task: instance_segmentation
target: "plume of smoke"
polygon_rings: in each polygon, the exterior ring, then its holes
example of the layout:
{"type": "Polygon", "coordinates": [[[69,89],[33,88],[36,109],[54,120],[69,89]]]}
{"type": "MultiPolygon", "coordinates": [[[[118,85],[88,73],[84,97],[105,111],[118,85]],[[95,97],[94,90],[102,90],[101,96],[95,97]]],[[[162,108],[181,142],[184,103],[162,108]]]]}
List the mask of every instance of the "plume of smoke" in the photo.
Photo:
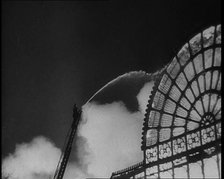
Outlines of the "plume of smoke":
{"type": "MultiPolygon", "coordinates": [[[[14,153],[9,155],[3,160],[2,165],[2,175],[3,179],[5,178],[12,179],[52,179],[61,154],[61,150],[54,145],[50,140],[42,136],[35,137],[30,143],[23,143],[17,145],[14,153]]],[[[64,177],[66,179],[82,179],[90,176],[83,169],[79,163],[73,162],[68,163],[64,177]]]]}
{"type": "Polygon", "coordinates": [[[83,118],[86,122],[81,125],[78,134],[88,139],[87,144],[91,151],[91,154],[88,159],[90,162],[88,166],[88,173],[92,174],[95,177],[110,177],[112,172],[121,169],[139,162],[143,159],[142,153],[140,149],[140,143],[143,114],[141,112],[131,113],[126,109],[125,105],[121,102],[114,102],[114,103],[102,105],[99,105],[95,103],[89,103],[83,107],[83,118]]]}
{"type": "Polygon", "coordinates": [[[154,85],[154,81],[149,81],[151,82],[145,83],[145,84],[140,91],[137,96],[137,98],[139,106],[139,110],[143,113],[145,113],[149,99],[149,97],[151,93],[152,89],[154,85]]]}
{"type": "MultiPolygon", "coordinates": [[[[89,103],[83,106],[82,110],[83,112],[81,124],[79,127],[79,135],[87,139],[86,148],[87,146],[90,154],[86,155],[84,161],[89,161],[87,169],[88,173],[95,177],[110,177],[111,173],[114,171],[122,169],[137,163],[143,160],[143,156],[142,152],[140,148],[141,142],[141,136],[143,120],[146,107],[154,82],[150,81],[143,86],[139,93],[136,97],[138,101],[139,105],[139,111],[134,113],[129,112],[123,102],[115,102],[108,104],[100,105],[94,102],[89,103]]],[[[133,74],[132,73],[127,75],[129,76],[133,74]]]]}
{"type": "Polygon", "coordinates": [[[60,149],[56,148],[49,140],[41,136],[34,138],[30,143],[26,143],[20,144],[16,146],[15,153],[10,155],[4,159],[2,165],[3,177],[7,177],[7,176],[11,179],[29,179],[48,178],[54,173],[55,167],[58,161],[61,154],[61,153],[60,149]]]}
{"type": "MultiPolygon", "coordinates": [[[[89,177],[110,177],[111,173],[114,171],[122,169],[142,161],[143,155],[140,148],[141,140],[142,124],[144,116],[144,113],[150,92],[152,88],[153,82],[150,82],[145,84],[137,96],[136,95],[139,105],[139,111],[132,113],[128,111],[124,103],[120,101],[101,105],[93,102],[85,104],[82,108],[83,109],[81,125],[79,126],[78,135],[74,143],[75,161],[70,162],[68,163],[64,177],[66,179],[81,179],[89,177]]],[[[53,177],[61,152],[52,142],[44,137],[40,136],[35,138],[29,143],[25,143],[17,145],[14,154],[11,154],[3,160],[2,166],[3,172],[3,177],[9,177],[9,179],[48,179],[53,177]]],[[[123,75],[117,78],[105,86],[105,87],[125,77],[129,78],[133,75],[137,75],[138,72],[131,72],[123,75]]],[[[144,76],[144,72],[140,72],[144,76]]]]}

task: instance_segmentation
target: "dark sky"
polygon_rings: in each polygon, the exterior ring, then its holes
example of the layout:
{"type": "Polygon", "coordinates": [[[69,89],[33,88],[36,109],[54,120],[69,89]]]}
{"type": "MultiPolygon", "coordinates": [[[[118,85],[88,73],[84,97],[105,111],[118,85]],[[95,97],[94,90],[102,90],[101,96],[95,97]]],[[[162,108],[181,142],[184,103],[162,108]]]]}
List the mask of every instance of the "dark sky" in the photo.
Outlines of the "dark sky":
{"type": "MultiPolygon", "coordinates": [[[[119,1],[76,1],[58,2],[1,1],[2,15],[2,42],[2,157],[14,151],[16,143],[28,142],[35,136],[42,135],[50,138],[58,147],[62,147],[65,135],[72,121],[72,109],[74,102],[81,106],[101,87],[118,76],[130,71],[144,70],[148,72],[154,72],[170,61],[183,44],[195,34],[208,26],[220,23],[220,0],[175,0],[153,1],[135,1],[139,3],[119,1]]],[[[108,101],[109,97],[105,96],[105,101],[108,101]]],[[[120,93],[117,89],[113,93],[120,93]]]]}

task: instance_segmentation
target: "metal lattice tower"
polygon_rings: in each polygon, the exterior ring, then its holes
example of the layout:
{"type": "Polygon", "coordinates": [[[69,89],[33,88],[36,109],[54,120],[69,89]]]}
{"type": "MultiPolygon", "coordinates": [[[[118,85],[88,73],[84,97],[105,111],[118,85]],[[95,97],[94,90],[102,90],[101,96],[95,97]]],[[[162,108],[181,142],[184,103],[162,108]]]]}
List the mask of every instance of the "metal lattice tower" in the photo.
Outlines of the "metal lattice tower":
{"type": "Polygon", "coordinates": [[[80,120],[81,112],[76,106],[77,105],[74,105],[73,112],[73,122],[66,138],[65,143],[66,144],[63,148],[63,150],[57,168],[55,172],[54,179],[62,179],[64,175],[66,167],[68,162],[72,147],[73,140],[76,134],[78,126],[80,120]]]}

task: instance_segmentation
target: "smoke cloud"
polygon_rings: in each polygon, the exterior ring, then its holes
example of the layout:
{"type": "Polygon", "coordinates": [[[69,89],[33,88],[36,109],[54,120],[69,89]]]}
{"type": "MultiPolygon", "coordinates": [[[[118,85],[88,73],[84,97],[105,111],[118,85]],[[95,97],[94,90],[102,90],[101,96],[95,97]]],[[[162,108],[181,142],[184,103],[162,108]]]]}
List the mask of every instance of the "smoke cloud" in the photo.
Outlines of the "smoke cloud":
{"type": "Polygon", "coordinates": [[[141,112],[131,113],[126,109],[125,105],[121,102],[114,102],[114,103],[103,105],[99,105],[92,103],[87,105],[83,107],[84,114],[83,118],[88,121],[80,127],[79,134],[84,137],[88,139],[88,145],[91,151],[90,162],[88,166],[88,173],[92,174],[96,177],[110,177],[112,172],[126,167],[134,164],[142,160],[142,153],[140,150],[140,143],[142,123],[143,114],[141,112]]]}
{"type": "MultiPolygon", "coordinates": [[[[66,179],[81,179],[89,177],[110,177],[113,172],[135,164],[143,160],[143,154],[140,147],[141,145],[141,137],[144,114],[149,96],[154,82],[149,82],[144,85],[135,98],[139,105],[139,110],[136,112],[131,112],[123,101],[115,101],[111,103],[103,104],[98,103],[93,100],[82,107],[82,120],[79,128],[78,133],[73,145],[73,151],[75,155],[74,159],[68,163],[64,177],[66,179]]],[[[9,179],[48,179],[53,177],[57,165],[62,151],[56,147],[50,140],[41,136],[34,138],[29,144],[25,143],[17,145],[14,154],[11,154],[2,161],[3,177],[9,177],[9,179]]],[[[129,77],[130,77],[130,74],[125,74],[129,77]]],[[[118,78],[119,81],[122,78],[118,78]]]]}
{"type": "Polygon", "coordinates": [[[29,143],[24,143],[17,145],[16,146],[15,153],[10,155],[4,159],[2,165],[3,177],[8,177],[11,179],[33,179],[46,178],[46,179],[53,174],[56,165],[58,161],[61,154],[61,151],[53,145],[51,141],[45,138],[45,137],[40,136],[35,138],[29,143]]]}
{"type": "Polygon", "coordinates": [[[154,85],[154,81],[150,81],[152,82],[145,83],[145,84],[137,96],[137,98],[139,106],[139,110],[144,114],[146,110],[150,95],[151,95],[151,92],[154,85]]]}
{"type": "MultiPolygon", "coordinates": [[[[61,153],[61,150],[54,145],[50,140],[42,136],[38,136],[33,139],[30,143],[23,143],[16,146],[15,152],[4,159],[2,163],[2,175],[3,179],[47,179],[52,179],[54,175],[61,153]]],[[[81,168],[79,163],[73,162],[69,162],[66,168],[66,171],[64,177],[66,179],[83,179],[90,176],[81,168]]]]}
{"type": "Polygon", "coordinates": [[[86,147],[88,146],[90,152],[87,156],[89,157],[84,159],[89,161],[87,172],[95,177],[109,177],[113,172],[127,167],[135,164],[143,160],[143,154],[140,148],[141,144],[141,137],[144,114],[146,109],[146,105],[154,83],[152,81],[145,84],[139,92],[136,97],[139,105],[139,111],[135,112],[130,112],[122,101],[115,102],[108,104],[101,105],[94,102],[89,103],[83,106],[83,110],[82,122],[79,129],[79,135],[87,139],[86,147]]]}

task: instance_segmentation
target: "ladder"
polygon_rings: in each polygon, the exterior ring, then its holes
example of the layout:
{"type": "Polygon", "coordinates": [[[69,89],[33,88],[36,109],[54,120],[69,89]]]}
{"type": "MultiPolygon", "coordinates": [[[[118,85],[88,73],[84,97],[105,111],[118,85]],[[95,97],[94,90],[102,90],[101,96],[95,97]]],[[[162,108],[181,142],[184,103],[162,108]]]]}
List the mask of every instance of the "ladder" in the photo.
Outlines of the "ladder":
{"type": "Polygon", "coordinates": [[[74,105],[73,110],[73,121],[71,127],[68,132],[68,133],[66,137],[65,144],[67,145],[64,145],[62,153],[57,166],[53,179],[62,179],[64,175],[65,171],[68,161],[71,152],[73,140],[76,134],[78,126],[80,119],[81,114],[81,110],[78,109],[76,105],[74,105]]]}

